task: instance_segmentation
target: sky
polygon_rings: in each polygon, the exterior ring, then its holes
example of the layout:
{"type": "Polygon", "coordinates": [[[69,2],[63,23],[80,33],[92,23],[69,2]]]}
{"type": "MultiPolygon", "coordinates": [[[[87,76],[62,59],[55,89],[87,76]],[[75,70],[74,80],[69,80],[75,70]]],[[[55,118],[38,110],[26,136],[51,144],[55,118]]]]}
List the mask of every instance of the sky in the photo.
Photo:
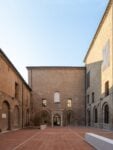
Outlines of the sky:
{"type": "Polygon", "coordinates": [[[0,47],[11,61],[26,81],[27,81],[27,71],[26,66],[84,66],[83,60],[89,47],[92,40],[99,24],[109,0],[0,0],[0,47]]]}

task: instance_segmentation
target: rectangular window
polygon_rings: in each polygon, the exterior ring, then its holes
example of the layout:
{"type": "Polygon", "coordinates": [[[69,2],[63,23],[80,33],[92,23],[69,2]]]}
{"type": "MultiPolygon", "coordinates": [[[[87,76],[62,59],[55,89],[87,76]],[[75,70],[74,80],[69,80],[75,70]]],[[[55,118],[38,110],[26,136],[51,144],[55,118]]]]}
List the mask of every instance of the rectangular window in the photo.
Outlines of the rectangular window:
{"type": "Polygon", "coordinates": [[[54,95],[54,103],[60,103],[60,93],[59,92],[55,92],[54,95]]]}
{"type": "Polygon", "coordinates": [[[103,59],[102,68],[103,72],[108,66],[109,68],[110,62],[110,47],[109,40],[108,40],[103,50],[103,59]]]}
{"type": "Polygon", "coordinates": [[[92,103],[94,103],[95,98],[95,94],[96,93],[92,92],[92,103]]]}
{"type": "Polygon", "coordinates": [[[42,106],[45,107],[47,106],[47,100],[46,99],[42,99],[42,106]]]}
{"type": "Polygon", "coordinates": [[[105,82],[105,96],[108,96],[109,94],[109,81],[105,82]]]}
{"type": "Polygon", "coordinates": [[[72,107],[72,99],[68,99],[67,102],[67,107],[72,107]]]}
{"type": "Polygon", "coordinates": [[[15,98],[18,99],[19,97],[19,85],[16,81],[15,83],[15,98]]]}
{"type": "Polygon", "coordinates": [[[89,71],[86,75],[86,86],[87,88],[90,87],[90,73],[89,71]]]}

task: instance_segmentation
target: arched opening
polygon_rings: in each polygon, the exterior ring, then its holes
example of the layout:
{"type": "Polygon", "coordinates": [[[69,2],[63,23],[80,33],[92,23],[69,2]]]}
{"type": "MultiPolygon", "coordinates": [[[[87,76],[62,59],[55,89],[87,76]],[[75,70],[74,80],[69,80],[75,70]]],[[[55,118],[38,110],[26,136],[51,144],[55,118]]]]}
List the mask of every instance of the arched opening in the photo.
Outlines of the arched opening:
{"type": "Polygon", "coordinates": [[[15,106],[14,111],[14,128],[18,128],[19,126],[19,110],[18,106],[15,106]]]}
{"type": "Polygon", "coordinates": [[[88,126],[92,125],[91,124],[90,113],[90,110],[88,110],[87,112],[87,116],[88,120],[87,118],[88,126]]]}
{"type": "Polygon", "coordinates": [[[26,126],[30,125],[29,124],[29,109],[27,109],[26,114],[26,126]]]}
{"type": "Polygon", "coordinates": [[[98,111],[96,107],[94,107],[94,112],[93,110],[94,118],[94,123],[97,123],[98,121],[98,111]]]}
{"type": "Polygon", "coordinates": [[[103,113],[104,123],[107,124],[109,123],[109,108],[108,104],[105,104],[103,107],[103,113]]]}
{"type": "Polygon", "coordinates": [[[4,101],[2,105],[2,130],[4,131],[5,130],[9,130],[10,128],[10,106],[8,102],[6,101],[4,101]]]}
{"type": "Polygon", "coordinates": [[[56,126],[61,126],[61,116],[59,114],[55,114],[53,117],[53,125],[56,126]]]}

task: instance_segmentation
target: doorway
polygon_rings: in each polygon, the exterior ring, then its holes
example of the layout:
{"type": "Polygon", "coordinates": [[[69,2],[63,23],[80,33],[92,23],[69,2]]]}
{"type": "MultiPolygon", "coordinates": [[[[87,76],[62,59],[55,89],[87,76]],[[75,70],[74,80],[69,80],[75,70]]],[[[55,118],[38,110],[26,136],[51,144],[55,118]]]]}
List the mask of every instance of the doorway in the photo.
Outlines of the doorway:
{"type": "Polygon", "coordinates": [[[61,116],[59,114],[55,114],[53,118],[53,125],[56,126],[61,126],[61,116]]]}
{"type": "Polygon", "coordinates": [[[3,131],[11,129],[10,128],[10,108],[9,103],[5,101],[4,103],[3,101],[2,108],[2,129],[3,131]]]}

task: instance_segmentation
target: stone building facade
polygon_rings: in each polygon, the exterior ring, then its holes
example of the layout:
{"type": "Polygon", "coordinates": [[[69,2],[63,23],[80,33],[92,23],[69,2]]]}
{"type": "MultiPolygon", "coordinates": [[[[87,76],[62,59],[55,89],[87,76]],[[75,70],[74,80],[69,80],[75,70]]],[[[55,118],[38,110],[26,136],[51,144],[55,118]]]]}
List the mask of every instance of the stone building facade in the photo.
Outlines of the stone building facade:
{"type": "Polygon", "coordinates": [[[85,67],[27,67],[28,71],[29,86],[32,88],[32,106],[31,104],[32,110],[32,115],[31,113],[33,124],[38,125],[46,123],[51,126],[57,126],[78,125],[85,125],[85,67]]]}
{"type": "Polygon", "coordinates": [[[29,124],[30,114],[30,96],[31,90],[30,88],[21,76],[14,66],[1,49],[0,50],[0,130],[3,131],[11,129],[15,129],[24,127],[29,124]]]}
{"type": "Polygon", "coordinates": [[[87,125],[109,129],[113,129],[113,0],[110,0],[102,19],[95,35],[87,53],[84,61],[86,66],[86,81],[87,85],[86,92],[86,119],[87,125]]]}
{"type": "Polygon", "coordinates": [[[24,127],[29,124],[30,120],[34,125],[47,124],[51,126],[84,125],[95,127],[103,128],[108,129],[113,129],[113,0],[110,0],[101,21],[97,30],[84,60],[85,64],[85,67],[27,67],[28,71],[29,87],[14,66],[3,52],[4,51],[0,50],[0,130],[3,131],[8,129],[12,129],[24,127]],[[32,94],[30,93],[32,88],[32,94]]]}

